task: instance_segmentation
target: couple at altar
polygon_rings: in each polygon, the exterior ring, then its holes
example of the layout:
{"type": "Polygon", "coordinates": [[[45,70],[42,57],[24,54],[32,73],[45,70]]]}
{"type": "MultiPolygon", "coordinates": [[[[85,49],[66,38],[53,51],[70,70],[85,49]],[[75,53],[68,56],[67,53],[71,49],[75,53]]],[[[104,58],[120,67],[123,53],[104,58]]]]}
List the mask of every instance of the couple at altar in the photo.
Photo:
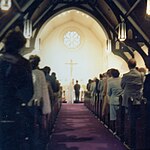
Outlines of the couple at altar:
{"type": "Polygon", "coordinates": [[[67,103],[71,103],[71,104],[75,102],[79,102],[80,95],[80,91],[81,87],[79,83],[78,84],[78,80],[76,80],[76,84],[72,84],[71,82],[66,91],[66,97],[67,103]]]}

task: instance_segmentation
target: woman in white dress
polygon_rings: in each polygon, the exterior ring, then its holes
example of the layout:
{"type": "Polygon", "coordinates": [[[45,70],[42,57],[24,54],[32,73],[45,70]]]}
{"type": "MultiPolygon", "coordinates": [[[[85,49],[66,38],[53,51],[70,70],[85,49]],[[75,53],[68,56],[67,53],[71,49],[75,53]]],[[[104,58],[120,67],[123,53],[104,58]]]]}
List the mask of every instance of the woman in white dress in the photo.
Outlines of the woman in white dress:
{"type": "MultiPolygon", "coordinates": [[[[34,87],[34,94],[32,98],[28,104],[30,106],[34,105],[33,104],[41,107],[41,112],[43,116],[44,120],[45,120],[46,116],[50,114],[51,112],[51,108],[50,99],[49,95],[48,88],[45,76],[42,70],[40,70],[38,66],[40,61],[40,57],[36,55],[31,55],[33,56],[30,56],[29,60],[31,64],[32,70],[33,81],[34,87]]],[[[43,122],[44,127],[46,127],[46,121],[44,121],[43,122]]]]}

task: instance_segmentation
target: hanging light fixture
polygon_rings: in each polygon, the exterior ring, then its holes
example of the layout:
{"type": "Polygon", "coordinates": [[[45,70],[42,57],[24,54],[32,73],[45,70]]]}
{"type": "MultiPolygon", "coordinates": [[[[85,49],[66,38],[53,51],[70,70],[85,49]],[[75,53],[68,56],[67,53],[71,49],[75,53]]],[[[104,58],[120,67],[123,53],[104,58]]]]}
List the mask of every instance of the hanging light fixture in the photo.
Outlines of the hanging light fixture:
{"type": "Polygon", "coordinates": [[[0,5],[1,9],[6,11],[9,10],[12,4],[12,1],[10,0],[1,0],[1,4],[0,5]]]}
{"type": "Polygon", "coordinates": [[[31,20],[27,19],[24,21],[24,30],[23,34],[24,32],[24,37],[28,39],[30,39],[32,35],[32,24],[31,20]]]}
{"type": "Polygon", "coordinates": [[[118,37],[118,38],[120,41],[124,41],[126,38],[126,24],[123,22],[119,24],[118,37]]]}
{"type": "Polygon", "coordinates": [[[107,39],[107,51],[109,54],[112,50],[112,41],[109,39],[107,39]]]}
{"type": "Polygon", "coordinates": [[[147,0],[147,6],[146,11],[147,15],[150,15],[150,0],[147,0]]]}

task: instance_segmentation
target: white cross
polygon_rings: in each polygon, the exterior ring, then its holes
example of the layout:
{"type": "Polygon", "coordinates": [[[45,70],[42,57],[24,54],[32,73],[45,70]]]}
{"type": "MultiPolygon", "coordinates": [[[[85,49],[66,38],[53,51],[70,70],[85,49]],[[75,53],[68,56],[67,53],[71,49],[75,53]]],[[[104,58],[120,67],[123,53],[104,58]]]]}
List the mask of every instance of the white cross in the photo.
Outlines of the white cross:
{"type": "Polygon", "coordinates": [[[70,87],[69,92],[70,102],[73,103],[73,65],[76,65],[78,63],[73,62],[71,58],[70,62],[64,64],[70,65],[70,80],[69,89],[70,87]]]}
{"type": "Polygon", "coordinates": [[[70,62],[64,64],[70,65],[70,74],[71,80],[72,82],[73,72],[73,65],[74,65],[78,64],[74,62],[73,61],[71,58],[70,62]]]}

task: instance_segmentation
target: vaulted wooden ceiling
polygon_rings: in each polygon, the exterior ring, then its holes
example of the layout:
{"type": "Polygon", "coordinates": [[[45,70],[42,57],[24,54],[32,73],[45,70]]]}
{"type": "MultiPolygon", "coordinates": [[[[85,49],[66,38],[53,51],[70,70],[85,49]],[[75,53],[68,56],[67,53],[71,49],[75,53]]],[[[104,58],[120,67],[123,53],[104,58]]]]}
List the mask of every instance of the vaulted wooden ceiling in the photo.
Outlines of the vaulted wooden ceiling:
{"type": "MultiPolygon", "coordinates": [[[[149,31],[150,23],[150,18],[146,14],[146,4],[147,0],[27,0],[12,0],[12,5],[11,9],[7,12],[0,10],[0,40],[2,40],[5,35],[10,29],[16,26],[20,26],[23,31],[23,23],[25,18],[28,18],[32,20],[34,30],[38,31],[43,24],[49,19],[52,18],[62,12],[67,10],[76,9],[84,12],[91,16],[101,24],[107,33],[108,37],[113,41],[113,50],[114,54],[118,55],[127,61],[128,59],[125,54],[126,51],[134,58],[133,52],[137,50],[146,62],[148,57],[149,59],[149,55],[144,51],[142,47],[145,46],[149,51],[150,43],[150,29],[149,31]],[[125,41],[121,42],[117,40],[118,32],[118,25],[123,21],[126,23],[128,31],[132,31],[132,38],[127,38],[125,41]],[[118,41],[120,45],[119,48],[120,50],[116,49],[116,44],[118,41]]],[[[36,34],[35,34],[32,41],[36,38],[36,34]]]]}

